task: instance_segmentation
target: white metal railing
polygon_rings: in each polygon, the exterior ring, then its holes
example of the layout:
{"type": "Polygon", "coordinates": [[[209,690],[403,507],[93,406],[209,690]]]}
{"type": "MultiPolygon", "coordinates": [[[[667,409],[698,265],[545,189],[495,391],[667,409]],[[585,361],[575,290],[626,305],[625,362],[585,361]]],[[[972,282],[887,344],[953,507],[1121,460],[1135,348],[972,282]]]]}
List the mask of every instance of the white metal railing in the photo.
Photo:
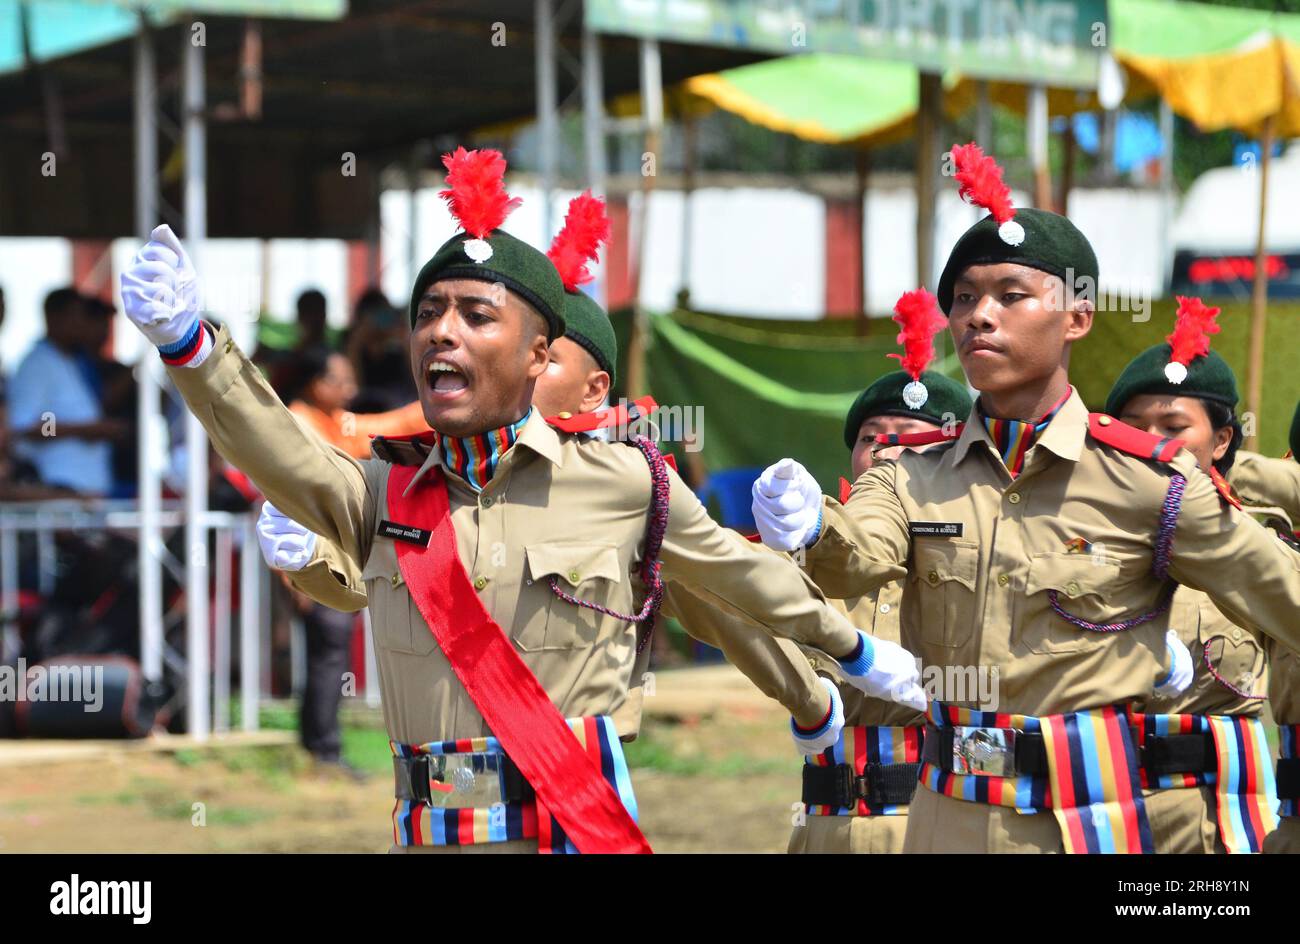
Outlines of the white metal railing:
{"type": "MultiPolygon", "coordinates": [[[[167,568],[183,586],[196,561],[191,550],[179,561],[163,545],[160,532],[197,524],[203,532],[212,531],[215,545],[213,604],[208,637],[195,641],[191,633],[186,646],[186,699],[195,697],[194,678],[202,679],[196,693],[205,700],[205,709],[196,713],[218,734],[229,730],[232,662],[233,591],[236,579],[232,559],[238,546],[239,625],[241,728],[249,732],[258,729],[258,708],[264,698],[270,698],[269,671],[270,628],[269,595],[265,590],[270,571],[262,563],[251,513],[206,511],[198,522],[190,521],[181,502],[162,502],[153,516],[155,543],[140,557],[148,559],[154,568],[167,568]],[[205,710],[209,690],[211,695],[211,713],[205,710]]],[[[139,539],[153,529],[146,528],[145,514],[136,501],[100,499],[57,499],[44,501],[0,503],[0,662],[12,662],[19,654],[19,535],[33,533],[37,548],[37,586],[43,594],[54,589],[56,531],[107,531],[139,539]]],[[[159,626],[140,622],[140,664],[147,677],[160,680],[164,661],[164,615],[160,605],[156,610],[159,626]]],[[[151,584],[141,579],[141,595],[149,588],[161,597],[161,580],[151,584]]],[[[189,733],[202,739],[210,732],[207,724],[189,733]]],[[[202,605],[206,611],[207,595],[205,582],[202,605]]],[[[187,610],[194,605],[187,593],[187,610]]],[[[206,559],[200,569],[206,574],[206,559]]]]}

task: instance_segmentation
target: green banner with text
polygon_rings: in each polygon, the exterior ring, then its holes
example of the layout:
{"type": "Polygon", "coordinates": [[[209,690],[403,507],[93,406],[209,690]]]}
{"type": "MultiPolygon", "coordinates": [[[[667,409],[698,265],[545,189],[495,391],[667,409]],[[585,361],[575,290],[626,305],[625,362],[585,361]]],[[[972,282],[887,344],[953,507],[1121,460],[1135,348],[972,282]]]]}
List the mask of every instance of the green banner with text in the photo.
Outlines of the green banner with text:
{"type": "Polygon", "coordinates": [[[1107,34],[1106,0],[775,0],[585,0],[585,23],[592,31],[783,54],[830,52],[908,61],[931,73],[954,70],[971,77],[1042,83],[1063,87],[1095,87],[1107,34]]]}

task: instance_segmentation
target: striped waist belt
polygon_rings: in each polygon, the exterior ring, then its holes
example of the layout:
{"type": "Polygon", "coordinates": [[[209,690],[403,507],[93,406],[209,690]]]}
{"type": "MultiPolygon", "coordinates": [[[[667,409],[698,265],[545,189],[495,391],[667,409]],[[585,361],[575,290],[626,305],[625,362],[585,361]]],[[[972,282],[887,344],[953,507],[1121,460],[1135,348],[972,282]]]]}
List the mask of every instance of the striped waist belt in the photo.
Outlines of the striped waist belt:
{"type": "MultiPolygon", "coordinates": [[[[390,741],[394,762],[396,804],[393,811],[394,841],[398,846],[450,846],[537,839],[540,852],[573,853],[577,851],[493,736],[409,745],[390,741]]],[[[614,787],[634,820],[638,812],[623,751],[612,718],[602,716],[568,720],[569,727],[608,782],[614,787]]]]}
{"type": "Polygon", "coordinates": [[[1140,785],[1136,752],[1130,725],[1117,707],[1039,717],[980,711],[931,702],[920,781],[930,790],[955,799],[1013,808],[1027,814],[1051,809],[1061,830],[1066,853],[1152,853],[1153,842],[1140,785]]]}
{"type": "Polygon", "coordinates": [[[1280,800],[1280,816],[1300,816],[1300,725],[1280,725],[1279,730],[1279,756],[1276,781],[1277,793],[1280,800]]]}
{"type": "Polygon", "coordinates": [[[802,801],[810,815],[852,816],[905,815],[913,794],[918,778],[923,726],[845,726],[837,743],[819,754],[804,759],[802,801]]]}
{"type": "Polygon", "coordinates": [[[1264,726],[1258,718],[1212,715],[1172,714],[1128,713],[1142,756],[1141,780],[1144,788],[1157,790],[1214,786],[1218,831],[1228,853],[1259,852],[1264,837],[1277,827],[1278,795],[1264,726]]]}

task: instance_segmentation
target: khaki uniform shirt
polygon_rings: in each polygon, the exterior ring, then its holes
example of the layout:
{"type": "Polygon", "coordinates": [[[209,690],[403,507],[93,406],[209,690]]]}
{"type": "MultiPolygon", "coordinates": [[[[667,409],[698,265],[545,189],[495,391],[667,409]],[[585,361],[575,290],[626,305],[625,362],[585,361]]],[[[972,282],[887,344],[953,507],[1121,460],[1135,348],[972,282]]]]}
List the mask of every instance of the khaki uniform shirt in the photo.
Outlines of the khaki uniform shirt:
{"type": "Polygon", "coordinates": [[[1173,544],[1169,576],[1204,592],[1234,622],[1295,644],[1300,640],[1300,560],[1273,535],[1225,503],[1185,449],[1166,465],[1134,456],[1089,437],[1087,410],[1074,391],[1029,452],[1021,476],[1011,478],[975,411],[958,439],[879,464],[858,479],[845,506],[826,498],[821,533],[807,554],[809,572],[828,596],[853,597],[892,580],[903,580],[902,642],[927,665],[995,667],[999,674],[999,704],[973,707],[1034,716],[1122,703],[1147,694],[1168,669],[1164,635],[1170,624],[1168,613],[1123,633],[1099,633],[1080,629],[1051,610],[1047,591],[1057,590],[1062,608],[1093,623],[1119,621],[1153,609],[1164,586],[1150,572],[1160,512],[1173,471],[1187,479],[1173,544]],[[950,524],[951,536],[914,535],[916,521],[950,524]]]}
{"type": "MultiPolygon", "coordinates": [[[[801,725],[819,724],[827,709],[826,696],[816,681],[812,668],[820,664],[838,665],[833,659],[806,655],[795,643],[756,631],[752,624],[716,607],[676,582],[666,583],[661,615],[679,620],[691,636],[718,649],[767,696],[779,702],[801,725]]],[[[360,610],[368,603],[361,581],[352,575],[357,568],[329,540],[318,538],[313,560],[303,569],[285,574],[293,585],[319,603],[345,611],[360,610]]],[[[619,713],[622,719],[639,716],[643,677],[649,666],[650,647],[648,643],[639,655],[631,678],[629,700],[635,703],[619,713]]],[[[745,543],[748,549],[763,551],[762,545],[745,543]]],[[[841,609],[839,601],[827,601],[841,609]]]]}
{"type": "MultiPolygon", "coordinates": [[[[623,736],[634,733],[636,720],[623,714],[636,657],[633,625],[560,600],[547,585],[553,574],[566,592],[623,613],[636,613],[643,590],[636,576],[652,488],[647,463],[636,448],[558,433],[534,413],[481,494],[450,473],[447,482],[459,558],[487,608],[565,717],[613,715],[623,736]]],[[[213,354],[198,368],[169,368],[169,374],[223,457],[245,472],[282,512],[328,540],[354,566],[334,572],[336,578],[360,571],[361,584],[348,588],[367,599],[372,618],[384,713],[390,738],[407,744],[484,735],[488,730],[413,603],[399,571],[393,542],[376,536],[378,521],[387,518],[388,462],[381,459],[358,461],[329,446],[298,423],[224,329],[217,332],[213,354]]],[[[764,630],[838,654],[856,646],[856,631],[791,562],[738,546],[710,516],[672,470],[668,528],[661,551],[663,577],[684,585],[714,605],[764,630]]],[[[441,460],[426,446],[422,474],[441,460]]]]}

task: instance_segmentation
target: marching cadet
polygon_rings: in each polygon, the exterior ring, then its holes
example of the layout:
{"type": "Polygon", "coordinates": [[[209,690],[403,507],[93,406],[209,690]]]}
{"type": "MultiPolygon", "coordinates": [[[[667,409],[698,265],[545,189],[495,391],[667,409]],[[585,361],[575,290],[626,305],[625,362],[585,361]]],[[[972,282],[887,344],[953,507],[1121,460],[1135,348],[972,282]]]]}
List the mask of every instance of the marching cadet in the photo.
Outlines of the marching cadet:
{"type": "MultiPolygon", "coordinates": [[[[501,184],[506,162],[497,151],[457,152],[446,157],[449,189],[443,192],[462,228],[423,267],[412,286],[410,358],[427,421],[438,434],[375,447],[375,459],[358,462],[329,447],[298,424],[224,330],[214,331],[200,320],[198,275],[170,229],[159,227],[122,278],[126,314],[160,350],[171,377],[223,456],[245,472],[285,514],[336,544],[361,569],[374,627],[385,719],[396,756],[395,847],[492,851],[646,851],[620,746],[617,717],[626,697],[639,626],[653,616],[664,575],[689,585],[768,632],[782,634],[839,657],[852,683],[873,694],[919,695],[910,655],[856,631],[791,564],[732,543],[644,438],[630,448],[556,432],[531,407],[535,383],[547,365],[549,344],[563,333],[565,282],[550,259],[499,228],[515,205],[501,184]]],[[[570,268],[571,286],[583,276],[581,265],[570,268]]]]}
{"type": "MultiPolygon", "coordinates": [[[[1280,806],[1280,821],[1278,827],[1264,839],[1263,851],[1268,854],[1300,854],[1300,654],[1294,646],[1284,646],[1268,638],[1266,645],[1271,665],[1268,695],[1272,716],[1279,729],[1279,754],[1276,783],[1280,806]]],[[[1295,484],[1300,472],[1300,416],[1298,405],[1291,428],[1289,440],[1292,468],[1279,468],[1271,461],[1260,465],[1251,484],[1259,486],[1268,495],[1281,498],[1278,502],[1291,514],[1293,523],[1300,520],[1294,505],[1294,496],[1300,493],[1295,484]]]]}
{"type": "MultiPolygon", "coordinates": [[[[1196,658],[1194,683],[1182,694],[1140,700],[1129,714],[1141,762],[1140,774],[1156,852],[1182,853],[1257,852],[1278,821],[1272,763],[1261,716],[1268,681],[1265,637],[1226,618],[1204,592],[1182,585],[1173,595],[1169,623],[1196,658]]],[[[1284,511],[1257,503],[1244,506],[1225,479],[1239,454],[1243,428],[1235,415],[1238,396],[1235,378],[1228,364],[1210,348],[1210,336],[1219,332],[1218,308],[1209,308],[1196,298],[1180,298],[1175,329],[1162,344],[1146,349],[1124,368],[1107,398],[1105,412],[1144,432],[1182,442],[1227,501],[1291,539],[1292,526],[1284,511]]]]}
{"type": "MultiPolygon", "coordinates": [[[[845,727],[833,745],[804,758],[802,798],[807,816],[791,833],[789,852],[894,853],[902,851],[909,805],[916,787],[925,715],[904,705],[863,695],[840,683],[835,665],[814,655],[811,660],[842,701],[845,727]]],[[[964,386],[924,367],[930,358],[923,355],[909,369],[890,373],[873,383],[855,401],[846,418],[844,436],[855,480],[878,460],[894,459],[903,446],[876,448],[877,438],[935,431],[970,414],[971,401],[964,386]],[[929,394],[920,406],[905,401],[903,390],[914,381],[923,383],[929,394]]],[[[869,627],[873,637],[899,642],[903,585],[896,581],[841,603],[855,626],[869,627]]],[[[896,310],[906,324],[920,293],[906,293],[896,310]]],[[[841,479],[841,497],[846,499],[849,484],[841,479]]],[[[927,294],[926,309],[932,311],[933,297],[927,294]]],[[[930,336],[922,342],[932,355],[930,336]]]]}
{"type": "MultiPolygon", "coordinates": [[[[831,722],[810,730],[803,726],[792,705],[792,733],[797,749],[803,754],[801,812],[787,846],[790,853],[900,853],[906,829],[908,805],[917,785],[924,716],[920,709],[885,700],[863,697],[844,684],[834,664],[813,654],[808,657],[833,699],[831,722]]],[[[903,294],[896,308],[904,369],[884,375],[860,394],[847,414],[843,435],[855,477],[862,475],[879,458],[892,458],[902,447],[877,448],[876,437],[935,431],[944,423],[954,424],[969,413],[972,404],[963,386],[926,368],[934,355],[933,335],[944,324],[934,307],[934,297],[922,290],[903,294]],[[929,393],[922,402],[907,398],[919,381],[929,393]]],[[[841,603],[853,625],[869,627],[873,637],[898,643],[902,586],[894,582],[841,603]]],[[[720,632],[725,622],[690,595],[670,588],[665,598],[692,635],[720,632]]],[[[752,640],[749,650],[789,646],[785,641],[752,640]]],[[[847,494],[848,483],[841,479],[841,495],[847,494]]],[[[767,692],[785,705],[780,693],[767,692]]],[[[751,678],[763,678],[761,673],[747,671],[751,678]]]]}
{"type": "Polygon", "coordinates": [[[1205,590],[1226,617],[1294,645],[1299,640],[1300,558],[1226,501],[1190,453],[1170,441],[1087,411],[1067,379],[1070,349],[1091,327],[1098,268],[1092,247],[1070,220],[1050,212],[1014,208],[998,166],[971,144],[952,151],[962,194],[991,212],[958,240],[940,278],[938,296],[968,380],[981,396],[959,431],[896,437],[899,445],[938,441],[936,447],[875,466],[859,479],[845,503],[826,498],[805,470],[788,461],[765,472],[755,487],[755,510],[765,542],[788,551],[805,546],[809,573],[829,596],[848,597],[903,579],[902,637],[930,668],[998,672],[998,698],[992,703],[931,701],[918,790],[911,807],[905,851],[996,851],[1145,852],[1154,849],[1139,779],[1137,748],[1121,705],[1159,688],[1181,691],[1191,680],[1190,658],[1168,622],[1175,581],[1205,590]]]}
{"type": "MultiPolygon", "coordinates": [[[[573,433],[596,432],[610,427],[628,429],[635,421],[635,415],[647,415],[655,404],[647,397],[631,405],[599,410],[613,385],[618,355],[617,337],[606,313],[592,297],[579,290],[566,291],[564,302],[565,334],[551,343],[548,369],[538,378],[532,404],[553,426],[573,433]]],[[[696,617],[686,628],[698,639],[717,648],[764,692],[787,708],[800,735],[796,741],[806,747],[837,733],[836,718],[842,723],[843,713],[826,707],[827,692],[818,685],[806,655],[791,642],[754,632],[751,625],[688,592],[675,582],[665,582],[662,615],[683,619],[688,611],[696,617]]],[[[284,571],[291,584],[319,604],[349,613],[365,608],[368,602],[360,571],[339,548],[284,515],[269,502],[264,501],[257,525],[260,547],[269,566],[284,571]]],[[[621,717],[639,719],[644,677],[649,668],[650,648],[643,636],[621,717]]],[[[547,254],[555,263],[563,265],[565,232],[560,233],[547,254]]],[[[582,194],[570,203],[570,213],[584,214],[590,197],[582,194]]]]}

